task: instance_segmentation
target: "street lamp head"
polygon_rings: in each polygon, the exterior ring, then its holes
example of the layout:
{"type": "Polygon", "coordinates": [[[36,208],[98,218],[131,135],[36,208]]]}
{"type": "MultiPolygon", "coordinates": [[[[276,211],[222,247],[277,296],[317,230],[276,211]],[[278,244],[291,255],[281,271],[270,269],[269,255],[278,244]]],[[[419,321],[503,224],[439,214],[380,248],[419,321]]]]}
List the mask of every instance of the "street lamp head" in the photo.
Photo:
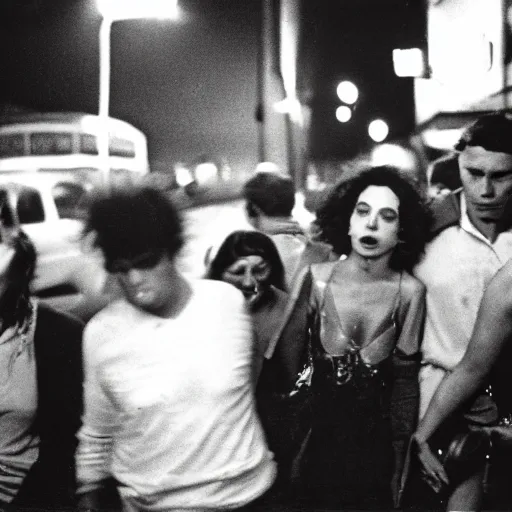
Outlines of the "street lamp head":
{"type": "Polygon", "coordinates": [[[369,123],[368,132],[371,138],[376,142],[381,142],[385,140],[389,133],[389,126],[384,120],[380,119],[375,119],[369,123]]]}
{"type": "Polygon", "coordinates": [[[359,91],[356,85],[352,82],[346,80],[339,83],[337,87],[337,94],[340,100],[348,104],[354,104],[357,100],[359,96],[359,91]]]}
{"type": "Polygon", "coordinates": [[[111,21],[133,19],[151,18],[164,19],[176,19],[178,16],[178,0],[96,0],[97,9],[104,19],[111,21]]]}
{"type": "Polygon", "coordinates": [[[352,115],[352,111],[351,110],[348,106],[344,105],[337,107],[336,112],[336,117],[339,122],[343,123],[347,122],[351,119],[352,115]]]}

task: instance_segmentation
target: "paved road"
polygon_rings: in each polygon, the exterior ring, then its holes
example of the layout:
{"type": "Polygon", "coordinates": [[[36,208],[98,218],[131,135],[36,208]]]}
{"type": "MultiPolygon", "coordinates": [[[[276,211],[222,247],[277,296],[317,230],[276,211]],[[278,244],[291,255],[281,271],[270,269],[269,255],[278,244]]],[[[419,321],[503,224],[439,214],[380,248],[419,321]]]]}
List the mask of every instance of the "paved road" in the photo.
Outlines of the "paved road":
{"type": "Polygon", "coordinates": [[[230,232],[239,229],[251,229],[245,218],[242,201],[238,200],[226,203],[204,206],[184,211],[186,242],[179,262],[181,270],[188,276],[201,277],[205,271],[204,262],[205,255],[209,247],[219,245],[230,232]]]}

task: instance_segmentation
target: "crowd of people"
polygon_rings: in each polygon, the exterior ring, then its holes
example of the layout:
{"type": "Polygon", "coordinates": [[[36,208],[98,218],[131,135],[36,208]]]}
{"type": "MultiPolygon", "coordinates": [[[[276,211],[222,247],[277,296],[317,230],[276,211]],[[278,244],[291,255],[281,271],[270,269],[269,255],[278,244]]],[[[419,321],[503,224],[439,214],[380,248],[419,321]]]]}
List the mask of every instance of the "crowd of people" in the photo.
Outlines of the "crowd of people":
{"type": "Polygon", "coordinates": [[[481,510],[491,496],[493,509],[512,510],[512,493],[507,481],[512,444],[512,396],[508,380],[512,330],[512,120],[501,114],[484,115],[465,131],[451,158],[458,163],[461,189],[430,200],[403,171],[389,166],[364,166],[339,181],[316,213],[315,230],[308,231],[292,218],[296,192],[291,178],[276,171],[255,173],[242,190],[250,229],[234,231],[206,256],[204,279],[190,278],[182,273],[176,261],[185,240],[182,218],[170,199],[154,185],[113,188],[94,195],[90,202],[83,235],[102,253],[105,268],[116,280],[121,294],[86,323],[42,305],[29,293],[37,256],[29,238],[0,214],[0,497],[2,508],[16,508],[194,512],[300,510],[481,510]]]}

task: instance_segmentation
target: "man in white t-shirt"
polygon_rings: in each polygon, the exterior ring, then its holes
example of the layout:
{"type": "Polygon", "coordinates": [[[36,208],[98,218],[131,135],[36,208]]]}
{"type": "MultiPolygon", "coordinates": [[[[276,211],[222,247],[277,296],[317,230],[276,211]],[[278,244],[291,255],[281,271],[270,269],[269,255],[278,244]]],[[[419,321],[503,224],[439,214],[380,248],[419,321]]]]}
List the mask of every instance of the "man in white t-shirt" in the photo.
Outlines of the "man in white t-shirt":
{"type": "Polygon", "coordinates": [[[276,467],[255,410],[251,372],[253,352],[250,321],[245,311],[243,296],[237,289],[221,282],[187,280],[175,267],[175,257],[183,243],[181,220],[172,204],[156,189],[145,187],[108,193],[93,200],[85,230],[92,233],[104,256],[106,269],[117,277],[124,296],[96,315],[87,326],[84,338],[84,413],[76,458],[80,507],[99,508],[102,489],[110,478],[114,479],[125,510],[194,511],[242,509],[262,497],[271,487],[275,479],[276,467]]]}
{"type": "MultiPolygon", "coordinates": [[[[476,319],[477,313],[485,288],[494,275],[512,256],[512,217],[511,213],[512,179],[512,121],[503,114],[494,114],[481,117],[465,131],[456,146],[462,189],[435,201],[433,205],[435,220],[434,232],[435,236],[427,247],[425,256],[415,270],[415,274],[426,286],[427,313],[422,347],[423,357],[420,379],[420,417],[424,414],[434,393],[444,376],[460,362],[466,350],[476,319]]],[[[456,510],[475,510],[481,498],[481,475],[473,475],[454,490],[448,505],[456,510]]],[[[483,414],[480,421],[486,421],[483,414]]]]}

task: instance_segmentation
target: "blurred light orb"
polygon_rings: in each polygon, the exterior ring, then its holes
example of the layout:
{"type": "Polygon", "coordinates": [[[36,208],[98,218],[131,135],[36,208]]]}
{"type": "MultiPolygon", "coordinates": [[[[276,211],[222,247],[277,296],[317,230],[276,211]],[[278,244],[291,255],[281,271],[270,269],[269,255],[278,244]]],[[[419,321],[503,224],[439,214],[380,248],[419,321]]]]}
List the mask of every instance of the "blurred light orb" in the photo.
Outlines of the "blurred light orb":
{"type": "Polygon", "coordinates": [[[336,117],[338,121],[343,123],[347,122],[351,119],[352,115],[351,109],[349,107],[345,106],[339,106],[336,110],[336,117]]]}
{"type": "Polygon", "coordinates": [[[371,121],[368,127],[368,132],[370,137],[376,142],[381,142],[385,140],[389,133],[389,127],[387,123],[381,119],[376,119],[371,121]]]}
{"type": "Polygon", "coordinates": [[[370,161],[372,165],[377,166],[390,165],[406,171],[412,171],[416,169],[418,165],[414,152],[399,145],[387,143],[376,145],[371,152],[370,161]]]}
{"type": "Polygon", "coordinates": [[[189,169],[181,164],[176,164],[175,169],[175,177],[177,185],[181,187],[184,187],[194,181],[194,177],[189,169]]]}
{"type": "Polygon", "coordinates": [[[340,100],[348,104],[354,104],[357,100],[359,96],[359,91],[356,85],[349,81],[341,81],[337,87],[337,94],[340,100]]]}
{"type": "Polygon", "coordinates": [[[215,163],[211,162],[205,162],[197,165],[195,169],[195,177],[198,183],[202,184],[213,181],[217,178],[218,174],[218,169],[215,163]]]}
{"type": "Polygon", "coordinates": [[[273,162],[269,161],[264,161],[257,164],[254,172],[256,173],[261,172],[280,172],[280,169],[278,165],[273,162]]]}

